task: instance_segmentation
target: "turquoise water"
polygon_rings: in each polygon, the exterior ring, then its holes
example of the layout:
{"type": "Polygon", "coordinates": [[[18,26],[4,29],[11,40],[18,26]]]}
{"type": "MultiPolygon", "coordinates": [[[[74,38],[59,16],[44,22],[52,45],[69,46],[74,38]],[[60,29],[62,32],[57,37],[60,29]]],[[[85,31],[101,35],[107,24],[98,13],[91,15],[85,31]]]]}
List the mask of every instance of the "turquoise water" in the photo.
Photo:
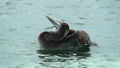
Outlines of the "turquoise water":
{"type": "Polygon", "coordinates": [[[119,68],[120,66],[120,37],[120,0],[0,0],[0,68],[74,68],[119,68]],[[90,55],[84,56],[85,57],[79,56],[77,56],[74,54],[70,56],[60,56],[54,55],[54,56],[39,54],[35,51],[39,49],[39,45],[37,41],[37,38],[40,33],[41,32],[46,30],[49,31],[54,29],[47,29],[45,28],[50,27],[53,25],[45,18],[44,14],[47,14],[56,18],[60,20],[64,20],[69,23],[71,29],[80,30],[78,29],[84,30],[89,33],[90,36],[92,41],[96,42],[98,45],[98,47],[95,46],[91,47],[90,55]]]}

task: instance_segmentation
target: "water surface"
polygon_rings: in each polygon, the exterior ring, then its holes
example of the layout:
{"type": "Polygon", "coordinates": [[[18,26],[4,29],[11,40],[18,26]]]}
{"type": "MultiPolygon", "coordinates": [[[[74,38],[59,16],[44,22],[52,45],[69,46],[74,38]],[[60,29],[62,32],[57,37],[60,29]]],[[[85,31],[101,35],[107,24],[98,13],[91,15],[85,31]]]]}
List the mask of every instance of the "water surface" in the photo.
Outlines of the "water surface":
{"type": "Polygon", "coordinates": [[[120,42],[120,30],[119,32],[120,26],[120,0],[1,0],[0,3],[0,68],[74,68],[119,68],[120,66],[120,42]],[[45,14],[51,15],[52,16],[60,20],[64,20],[65,21],[69,24],[71,29],[80,30],[78,29],[84,30],[89,33],[90,36],[92,41],[96,42],[98,45],[98,47],[91,47],[90,55],[82,56],[76,56],[75,54],[68,56],[59,56],[55,55],[53,56],[49,55],[37,54],[36,50],[40,49],[39,48],[39,44],[37,42],[37,38],[40,32],[47,30],[47,31],[54,30],[50,28],[49,29],[45,29],[52,26],[52,24],[45,18],[45,14]]]}

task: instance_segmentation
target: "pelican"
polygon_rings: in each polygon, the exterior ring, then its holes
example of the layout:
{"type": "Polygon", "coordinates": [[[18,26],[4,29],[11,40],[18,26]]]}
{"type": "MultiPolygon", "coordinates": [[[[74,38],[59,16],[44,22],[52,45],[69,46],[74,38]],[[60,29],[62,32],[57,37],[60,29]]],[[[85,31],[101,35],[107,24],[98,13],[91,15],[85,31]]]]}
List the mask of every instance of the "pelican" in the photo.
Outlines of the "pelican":
{"type": "Polygon", "coordinates": [[[46,14],[47,19],[53,24],[56,29],[56,31],[45,31],[41,33],[40,34],[38,37],[38,41],[40,44],[40,50],[49,50],[47,51],[56,50],[62,50],[60,51],[67,50],[72,50],[81,49],[87,47],[88,49],[91,44],[91,41],[89,36],[88,33],[82,30],[75,30],[77,31],[70,29],[69,25],[65,22],[63,21],[59,21],[54,18],[47,15],[46,14]]]}

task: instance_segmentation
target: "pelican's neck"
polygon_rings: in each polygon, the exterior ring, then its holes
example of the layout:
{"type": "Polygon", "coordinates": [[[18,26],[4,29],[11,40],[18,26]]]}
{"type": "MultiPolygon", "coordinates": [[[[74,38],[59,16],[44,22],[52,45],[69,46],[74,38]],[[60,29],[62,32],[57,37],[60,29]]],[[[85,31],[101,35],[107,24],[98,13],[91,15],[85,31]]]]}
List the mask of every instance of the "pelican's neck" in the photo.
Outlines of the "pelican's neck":
{"type": "Polygon", "coordinates": [[[58,31],[58,36],[63,37],[64,38],[69,32],[69,28],[68,24],[64,23],[62,23],[60,29],[58,31]]]}
{"type": "Polygon", "coordinates": [[[59,29],[60,30],[58,30],[55,32],[50,32],[50,39],[54,41],[59,41],[65,38],[69,32],[69,28],[68,24],[64,23],[62,23],[59,29]]]}

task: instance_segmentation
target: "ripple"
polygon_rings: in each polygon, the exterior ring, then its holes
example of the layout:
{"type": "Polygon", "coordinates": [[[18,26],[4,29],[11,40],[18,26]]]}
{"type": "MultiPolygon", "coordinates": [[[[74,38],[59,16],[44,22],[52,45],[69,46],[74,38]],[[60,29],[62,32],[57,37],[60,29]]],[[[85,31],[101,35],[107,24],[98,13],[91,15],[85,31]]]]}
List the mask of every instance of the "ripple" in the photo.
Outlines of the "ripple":
{"type": "Polygon", "coordinates": [[[26,28],[33,28],[30,26],[26,26],[26,28]]]}
{"type": "Polygon", "coordinates": [[[106,68],[106,66],[102,65],[96,67],[100,68],[106,68]]]}
{"type": "Polygon", "coordinates": [[[0,39],[0,41],[6,41],[6,39],[0,39]]]}
{"type": "Polygon", "coordinates": [[[115,58],[109,59],[109,58],[105,60],[107,61],[114,61],[114,62],[118,60],[113,59],[115,58]]]}
{"type": "Polygon", "coordinates": [[[0,41],[0,45],[3,45],[5,43],[1,42],[0,41]]]}
{"type": "Polygon", "coordinates": [[[84,20],[87,18],[81,17],[79,17],[79,19],[84,20]]]}
{"type": "Polygon", "coordinates": [[[70,24],[79,25],[87,25],[84,23],[72,23],[70,24]]]}
{"type": "Polygon", "coordinates": [[[118,1],[116,2],[120,1],[120,0],[115,0],[113,1],[118,1]]]}
{"type": "Polygon", "coordinates": [[[23,4],[29,5],[33,5],[33,3],[25,3],[23,4]]]}
{"type": "Polygon", "coordinates": [[[112,20],[111,18],[107,18],[103,20],[109,21],[113,21],[112,20]]]}
{"type": "Polygon", "coordinates": [[[45,8],[64,8],[66,6],[62,5],[57,5],[59,6],[48,6],[45,8]]]}
{"type": "Polygon", "coordinates": [[[11,28],[7,31],[16,31],[16,28],[11,28]]]}
{"type": "Polygon", "coordinates": [[[76,54],[65,54],[51,55],[50,54],[48,55],[40,54],[38,57],[44,62],[66,62],[74,60],[78,61],[76,60],[87,59],[85,58],[90,57],[90,54],[83,54],[85,55],[80,54],[80,56],[76,54]]]}
{"type": "Polygon", "coordinates": [[[109,12],[109,14],[115,14],[115,12],[109,12]]]}
{"type": "Polygon", "coordinates": [[[12,4],[12,2],[6,2],[5,5],[9,5],[8,6],[12,4]]]}

